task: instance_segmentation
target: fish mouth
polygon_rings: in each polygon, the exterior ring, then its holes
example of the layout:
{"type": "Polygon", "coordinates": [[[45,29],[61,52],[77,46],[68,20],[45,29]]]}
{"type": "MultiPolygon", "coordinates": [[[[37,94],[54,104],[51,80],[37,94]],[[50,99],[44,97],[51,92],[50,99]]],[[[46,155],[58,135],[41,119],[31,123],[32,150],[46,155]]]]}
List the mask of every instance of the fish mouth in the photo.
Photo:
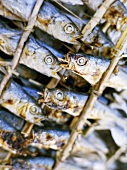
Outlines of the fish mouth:
{"type": "Polygon", "coordinates": [[[74,37],[72,37],[71,42],[76,43],[76,44],[80,42],[77,40],[83,38],[83,36],[84,35],[80,34],[74,37]]]}
{"type": "MultiPolygon", "coordinates": [[[[65,59],[60,59],[60,67],[65,68],[69,67],[69,61],[68,61],[65,59]]],[[[65,58],[66,58],[66,57],[65,56],[65,58]]]]}

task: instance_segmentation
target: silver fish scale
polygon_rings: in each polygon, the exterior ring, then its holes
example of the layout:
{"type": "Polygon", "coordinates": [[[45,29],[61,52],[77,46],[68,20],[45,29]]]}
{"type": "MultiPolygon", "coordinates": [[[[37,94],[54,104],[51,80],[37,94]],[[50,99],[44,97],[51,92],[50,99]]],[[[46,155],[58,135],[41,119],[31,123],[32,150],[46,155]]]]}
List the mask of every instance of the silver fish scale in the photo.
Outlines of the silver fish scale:
{"type": "MultiPolygon", "coordinates": [[[[124,169],[127,165],[127,110],[127,100],[126,96],[127,92],[127,80],[126,47],[123,53],[125,60],[123,59],[115,65],[114,70],[104,85],[107,87],[104,92],[94,103],[94,107],[91,109],[92,102],[88,103],[91,96],[99,96],[100,94],[95,88],[97,83],[102,84],[101,80],[108,71],[109,66],[113,59],[119,55],[119,46],[116,50],[116,43],[120,40],[119,44],[125,40],[120,38],[126,28],[127,14],[127,3],[123,0],[101,0],[97,1],[85,0],[29,0],[1,0],[0,3],[0,104],[0,167],[4,169],[9,169],[13,170],[18,169],[59,170],[68,169],[78,170],[91,169],[103,170],[116,169],[124,169]],[[81,117],[84,113],[86,109],[85,122],[81,117]],[[78,124],[83,124],[82,128],[78,130],[78,124]],[[106,10],[102,16],[102,12],[106,10]],[[91,111],[87,114],[90,109],[91,111]]],[[[126,32],[122,35],[125,36],[126,32]]]]}

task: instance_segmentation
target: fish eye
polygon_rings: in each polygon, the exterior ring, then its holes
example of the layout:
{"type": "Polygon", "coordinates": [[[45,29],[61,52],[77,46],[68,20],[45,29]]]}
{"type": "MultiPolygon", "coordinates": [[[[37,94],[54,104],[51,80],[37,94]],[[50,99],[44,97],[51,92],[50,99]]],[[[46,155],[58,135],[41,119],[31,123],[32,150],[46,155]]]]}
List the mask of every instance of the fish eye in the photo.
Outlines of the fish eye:
{"type": "Polygon", "coordinates": [[[79,59],[78,57],[77,64],[81,66],[82,66],[86,64],[87,62],[87,61],[84,57],[80,57],[79,59]]]}
{"type": "Polygon", "coordinates": [[[48,64],[52,64],[54,62],[53,57],[49,55],[50,56],[46,56],[45,59],[45,63],[48,64]]]}
{"type": "Polygon", "coordinates": [[[74,26],[71,24],[66,24],[64,28],[64,29],[66,33],[70,33],[74,32],[74,26]]]}
{"type": "Polygon", "coordinates": [[[38,114],[39,112],[39,110],[37,106],[31,106],[30,109],[31,114],[38,114]]]}
{"type": "Polygon", "coordinates": [[[63,93],[64,92],[58,91],[56,93],[56,98],[59,100],[63,100],[63,93]]]}

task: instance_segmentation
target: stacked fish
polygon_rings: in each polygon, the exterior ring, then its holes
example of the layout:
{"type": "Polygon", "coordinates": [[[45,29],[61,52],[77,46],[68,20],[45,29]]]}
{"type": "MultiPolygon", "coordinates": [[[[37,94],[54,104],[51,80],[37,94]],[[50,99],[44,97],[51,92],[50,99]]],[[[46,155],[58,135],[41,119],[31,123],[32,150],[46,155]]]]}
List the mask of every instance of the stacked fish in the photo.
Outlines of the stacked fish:
{"type": "MultiPolygon", "coordinates": [[[[0,98],[0,163],[2,168],[7,168],[12,170],[19,169],[26,169],[49,170],[53,169],[57,160],[60,156],[62,151],[68,142],[70,137],[71,131],[75,131],[74,125],[80,116],[93,88],[100,80],[109,67],[112,60],[111,55],[115,46],[120,38],[127,25],[127,1],[118,0],[114,1],[107,9],[97,26],[95,26],[85,39],[83,29],[94,16],[95,12],[102,6],[105,1],[103,0],[94,1],[90,0],[45,0],[42,4],[36,17],[35,24],[28,38],[22,47],[18,46],[23,37],[23,33],[30,29],[28,24],[32,13],[38,1],[36,0],[0,0],[0,89],[1,89],[4,78],[12,73],[11,77],[4,85],[0,98]],[[12,69],[13,62],[16,52],[21,47],[21,53],[16,69],[12,69]]],[[[77,138],[69,156],[65,161],[60,164],[59,170],[67,169],[72,170],[85,170],[83,169],[106,170],[127,169],[127,77],[126,48],[113,72],[108,80],[105,84],[106,88],[101,96],[97,100],[84,125],[77,138]]]]}

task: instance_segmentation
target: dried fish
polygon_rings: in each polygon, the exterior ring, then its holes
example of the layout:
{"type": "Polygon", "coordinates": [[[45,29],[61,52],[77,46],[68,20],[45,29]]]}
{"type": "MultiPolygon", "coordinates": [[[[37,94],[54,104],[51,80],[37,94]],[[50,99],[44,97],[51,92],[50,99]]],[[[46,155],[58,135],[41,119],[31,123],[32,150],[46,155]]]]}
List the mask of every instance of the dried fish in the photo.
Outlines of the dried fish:
{"type": "MultiPolygon", "coordinates": [[[[72,21],[70,20],[54,6],[48,2],[44,2],[41,8],[37,18],[36,25],[38,27],[42,30],[53,36],[57,39],[73,44],[77,43],[76,39],[82,36],[80,32],[74,23],[70,22],[72,21]]],[[[3,6],[4,6],[13,13],[27,21],[29,17],[35,2],[36,1],[28,2],[26,0],[22,1],[17,1],[13,0],[5,1],[2,1],[3,6]],[[28,9],[28,11],[27,10],[23,11],[25,10],[23,9],[28,9]],[[16,5],[16,9],[15,7],[16,5]],[[26,11],[28,12],[24,12],[26,11]]]]}
{"type": "Polygon", "coordinates": [[[45,103],[47,105],[52,108],[60,110],[68,113],[72,115],[77,116],[79,115],[88,97],[87,95],[82,94],[78,93],[74,93],[70,91],[66,91],[61,89],[49,89],[45,88],[44,93],[42,93],[43,97],[42,95],[40,99],[39,98],[39,102],[45,103]]]}
{"type": "Polygon", "coordinates": [[[38,27],[49,34],[53,36],[57,39],[73,44],[77,43],[77,41],[76,39],[81,37],[81,33],[80,32],[74,23],[72,23],[70,19],[66,17],[67,16],[63,14],[56,8],[51,4],[47,2],[44,2],[44,6],[43,4],[42,9],[38,15],[37,22],[36,21],[36,26],[38,27]]]}
{"type": "Polygon", "coordinates": [[[74,1],[70,0],[55,0],[59,2],[60,1],[67,4],[74,5],[83,5],[83,4],[82,0],[72,0],[74,1]]]}
{"type": "MultiPolygon", "coordinates": [[[[40,122],[44,117],[44,116],[41,109],[33,98],[26,93],[25,92],[20,85],[19,85],[12,80],[12,81],[8,83],[6,88],[3,93],[0,102],[1,106],[2,106],[7,109],[11,112],[20,117],[21,117],[26,120],[32,123],[36,124],[41,125],[41,122],[40,122]]],[[[2,79],[2,75],[0,75],[1,76],[0,78],[2,79]]]]}
{"type": "Polygon", "coordinates": [[[101,77],[102,75],[106,70],[110,63],[110,60],[96,56],[89,55],[83,54],[74,54],[68,53],[66,56],[66,61],[68,62],[67,64],[63,64],[63,68],[64,67],[71,70],[75,73],[81,76],[91,84],[93,85],[97,83],[101,77]]]}
{"type": "MultiPolygon", "coordinates": [[[[45,106],[43,110],[42,109],[43,113],[44,117],[45,115],[45,120],[51,122],[56,122],[58,124],[63,124],[69,121],[69,120],[71,116],[64,112],[57,110],[52,109],[46,106],[45,106]]],[[[27,93],[37,101],[39,98],[38,90],[34,88],[28,87],[23,86],[23,88],[26,92],[27,93]]]]}
{"type": "Polygon", "coordinates": [[[38,148],[44,148],[49,149],[49,148],[57,150],[63,149],[62,148],[66,143],[69,138],[70,134],[70,131],[65,129],[61,129],[56,127],[55,128],[51,127],[46,129],[35,126],[32,130],[33,138],[29,144],[29,145],[34,146],[36,146],[38,148]]]}
{"type": "Polygon", "coordinates": [[[90,133],[94,130],[104,130],[109,129],[111,132],[112,137],[114,140],[117,146],[118,145],[120,147],[124,146],[122,145],[127,145],[127,120],[125,119],[119,119],[119,121],[117,121],[114,119],[115,120],[111,119],[107,120],[106,119],[104,120],[98,120],[90,129],[89,133],[90,133]],[[121,139],[123,140],[118,140],[121,139]]]}
{"type": "Polygon", "coordinates": [[[43,111],[45,113],[45,117],[46,119],[45,120],[52,122],[56,122],[58,124],[64,124],[68,122],[70,120],[71,116],[65,112],[63,112],[59,110],[55,110],[51,108],[50,108],[47,106],[46,105],[43,111]]]}
{"type": "Polygon", "coordinates": [[[10,28],[8,24],[1,19],[0,22],[0,50],[2,50],[5,54],[12,55],[13,55],[17,47],[19,41],[22,34],[22,31],[13,29],[10,28]]]}
{"type": "MultiPolygon", "coordinates": [[[[88,55],[84,54],[80,54],[68,53],[66,56],[66,60],[67,62],[63,64],[60,65],[64,67],[65,68],[71,70],[75,73],[79,75],[89,82],[90,84],[94,85],[99,81],[102,76],[102,75],[106,70],[108,67],[110,63],[110,60],[108,59],[96,56],[88,55]]],[[[125,89],[127,88],[126,83],[127,83],[125,78],[127,75],[125,71],[124,70],[123,71],[121,66],[118,66],[118,71],[113,73],[107,82],[107,84],[106,85],[110,87],[117,88],[125,89]]]]}
{"type": "Polygon", "coordinates": [[[81,49],[84,53],[98,56],[103,57],[109,58],[109,57],[111,53],[111,49],[114,45],[110,39],[103,33],[99,27],[95,27],[93,30],[85,40],[83,45],[82,45],[81,49]]]}
{"type": "Polygon", "coordinates": [[[41,46],[38,45],[33,37],[30,37],[29,40],[24,49],[20,60],[20,63],[25,65],[37,71],[50,77],[53,77],[59,79],[59,75],[56,73],[62,68],[60,68],[58,60],[55,56],[48,51],[45,47],[41,46]]]}
{"type": "MultiPolygon", "coordinates": [[[[118,0],[116,0],[109,8],[106,12],[104,16],[105,20],[107,21],[112,25],[116,26],[117,31],[118,30],[123,28],[124,27],[125,27],[127,20],[127,10],[125,6],[118,0]]],[[[87,6],[88,5],[92,10],[96,11],[99,7],[102,4],[103,0],[100,0],[96,2],[94,2],[91,0],[84,0],[84,4],[85,2],[87,6]]]]}
{"type": "Polygon", "coordinates": [[[83,154],[82,155],[79,153],[73,154],[70,156],[69,157],[66,161],[61,163],[59,167],[59,170],[66,170],[64,169],[69,170],[93,170],[91,169],[96,170],[107,170],[105,161],[101,160],[103,159],[99,157],[101,156],[97,156],[99,155],[93,152],[89,152],[91,153],[83,154]]]}
{"type": "MultiPolygon", "coordinates": [[[[89,54],[95,55],[103,57],[109,58],[110,52],[111,54],[111,49],[114,45],[110,39],[108,38],[106,34],[104,34],[100,28],[101,27],[96,26],[86,38],[87,39],[83,40],[83,45],[82,43],[81,49],[84,53],[89,54]]],[[[80,30],[82,30],[84,26],[88,23],[89,20],[87,19],[81,20],[72,16],[68,14],[66,14],[72,21],[72,22],[76,23],[76,24],[80,30]]]]}
{"type": "Polygon", "coordinates": [[[116,0],[106,12],[104,16],[104,17],[106,20],[107,21],[112,25],[116,26],[117,31],[118,30],[122,30],[126,25],[127,19],[127,10],[123,4],[118,0],[116,0]]]}
{"type": "Polygon", "coordinates": [[[43,170],[51,170],[54,164],[54,159],[49,157],[46,157],[38,156],[36,157],[21,157],[13,158],[11,161],[12,168],[9,169],[12,170],[16,170],[17,168],[20,169],[30,169],[34,170],[32,169],[43,170]]]}
{"type": "MultiPolygon", "coordinates": [[[[33,37],[31,36],[25,46],[20,60],[20,63],[25,65],[37,71],[50,77],[53,77],[59,79],[59,77],[57,73],[61,68],[60,68],[58,60],[49,50],[44,47],[39,45],[33,37]]],[[[1,22],[0,25],[0,49],[7,54],[12,55],[13,55],[17,47],[17,46],[22,34],[22,31],[18,29],[11,29],[8,25],[3,22],[1,22]]]]}
{"type": "Polygon", "coordinates": [[[15,154],[16,153],[22,153],[23,155],[23,149],[25,146],[25,141],[21,134],[16,131],[15,128],[5,121],[5,119],[0,116],[0,146],[1,146],[5,149],[15,154]]]}
{"type": "Polygon", "coordinates": [[[18,21],[19,20],[20,22],[21,19],[7,9],[1,4],[1,1],[0,4],[0,15],[5,17],[6,18],[13,20],[17,20],[18,21]]]}
{"type": "Polygon", "coordinates": [[[2,117],[10,124],[17,130],[21,130],[22,129],[24,124],[24,120],[18,117],[6,110],[2,108],[0,108],[0,116],[2,117]]]}
{"type": "Polygon", "coordinates": [[[96,11],[103,2],[105,0],[92,1],[94,0],[83,0],[83,1],[88,7],[94,11],[96,11]]]}
{"type": "MultiPolygon", "coordinates": [[[[48,89],[46,88],[42,94],[42,95],[39,100],[41,102],[45,104],[49,107],[57,110],[57,109],[65,112],[71,115],[76,116],[80,115],[81,112],[83,108],[84,104],[85,104],[88,97],[88,95],[86,94],[72,91],[68,91],[61,89],[48,89]]],[[[115,109],[110,109],[110,108],[99,101],[96,101],[95,105],[88,118],[93,119],[108,119],[112,118],[116,120],[119,119],[116,117],[119,117],[119,112],[115,109]]]]}
{"type": "Polygon", "coordinates": [[[25,20],[23,21],[28,21],[29,18],[34,6],[36,2],[36,0],[17,0],[19,1],[11,0],[6,0],[8,1],[4,0],[1,0],[2,5],[8,9],[10,11],[18,16],[20,18],[25,20]]]}

